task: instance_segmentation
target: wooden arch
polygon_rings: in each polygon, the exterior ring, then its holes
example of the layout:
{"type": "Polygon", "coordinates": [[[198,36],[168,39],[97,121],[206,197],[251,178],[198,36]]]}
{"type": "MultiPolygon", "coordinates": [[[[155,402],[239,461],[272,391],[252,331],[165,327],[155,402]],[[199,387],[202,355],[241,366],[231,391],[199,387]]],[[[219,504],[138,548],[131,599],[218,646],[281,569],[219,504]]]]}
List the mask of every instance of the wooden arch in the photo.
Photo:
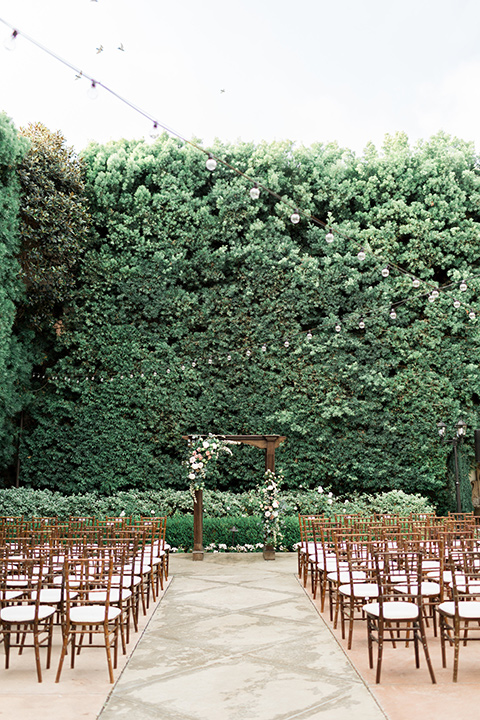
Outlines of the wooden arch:
{"type": "MultiPolygon", "coordinates": [[[[265,450],[265,470],[270,470],[275,473],[275,451],[281,443],[286,440],[286,436],[276,435],[216,435],[222,440],[240,444],[245,444],[260,448],[265,450]]],[[[194,537],[193,560],[202,561],[204,557],[203,540],[203,490],[195,490],[194,515],[194,537]]],[[[199,437],[207,439],[212,436],[206,434],[181,436],[186,441],[199,437]]]]}

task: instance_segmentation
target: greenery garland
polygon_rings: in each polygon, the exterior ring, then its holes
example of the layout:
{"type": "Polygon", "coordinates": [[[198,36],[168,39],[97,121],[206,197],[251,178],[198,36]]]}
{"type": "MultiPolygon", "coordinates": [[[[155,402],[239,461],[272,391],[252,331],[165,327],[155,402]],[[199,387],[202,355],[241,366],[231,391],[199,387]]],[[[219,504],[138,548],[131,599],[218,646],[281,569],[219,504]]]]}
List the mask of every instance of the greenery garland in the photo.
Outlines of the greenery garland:
{"type": "Polygon", "coordinates": [[[226,441],[221,437],[209,434],[207,438],[200,436],[190,436],[188,443],[189,456],[184,463],[187,469],[188,479],[190,482],[190,492],[194,498],[194,490],[205,490],[205,482],[208,476],[207,470],[211,465],[212,461],[216,461],[220,452],[225,452],[231,455],[232,452],[229,446],[233,441],[226,441]]]}
{"type": "Polygon", "coordinates": [[[272,470],[268,469],[264,475],[264,483],[258,488],[261,500],[261,509],[263,522],[265,545],[271,544],[275,547],[280,541],[282,537],[280,526],[278,492],[283,479],[282,475],[277,475],[272,470]]]}

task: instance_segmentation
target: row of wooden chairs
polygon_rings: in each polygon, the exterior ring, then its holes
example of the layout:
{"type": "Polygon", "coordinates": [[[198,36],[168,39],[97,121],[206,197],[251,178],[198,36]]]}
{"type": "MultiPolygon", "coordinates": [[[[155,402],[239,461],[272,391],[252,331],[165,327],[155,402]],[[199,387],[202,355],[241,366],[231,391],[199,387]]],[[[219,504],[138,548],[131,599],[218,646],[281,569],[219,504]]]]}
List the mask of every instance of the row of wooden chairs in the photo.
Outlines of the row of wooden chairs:
{"type": "Polygon", "coordinates": [[[32,638],[30,645],[34,648],[38,682],[42,681],[40,647],[47,646],[47,669],[50,665],[53,626],[58,623],[62,634],[62,651],[55,681],[59,681],[65,657],[70,645],[72,667],[88,636],[89,647],[96,646],[93,638],[98,637],[100,646],[106,649],[109,678],[113,683],[113,670],[117,664],[118,646],[120,641],[124,655],[130,638],[131,625],[138,632],[139,609],[146,613],[151,597],[155,602],[168,577],[168,547],[165,542],[166,517],[149,517],[127,524],[122,518],[80,525],[75,522],[61,523],[49,518],[42,528],[42,522],[29,523],[10,518],[0,518],[0,622],[5,651],[5,667],[9,667],[11,646],[18,646],[20,654],[27,646],[27,636],[32,638]]]}
{"type": "Polygon", "coordinates": [[[442,663],[446,664],[446,644],[455,646],[453,680],[458,679],[458,659],[460,643],[480,638],[473,633],[471,623],[480,619],[480,553],[473,514],[456,514],[443,518],[429,517],[372,517],[326,518],[322,516],[299,516],[302,544],[299,548],[299,574],[305,586],[310,575],[313,597],[319,596],[322,613],[328,596],[331,619],[335,628],[340,620],[343,639],[348,625],[348,649],[352,647],[354,620],[367,619],[369,659],[373,668],[372,645],[378,643],[377,682],[380,682],[383,643],[398,641],[401,622],[406,624],[406,637],[412,631],[417,667],[419,662],[418,647],[423,646],[432,683],[435,679],[428,652],[425,627],[432,623],[434,636],[437,636],[437,617],[440,617],[440,637],[442,645],[442,663]],[[407,610],[412,616],[403,617],[407,610]]]}

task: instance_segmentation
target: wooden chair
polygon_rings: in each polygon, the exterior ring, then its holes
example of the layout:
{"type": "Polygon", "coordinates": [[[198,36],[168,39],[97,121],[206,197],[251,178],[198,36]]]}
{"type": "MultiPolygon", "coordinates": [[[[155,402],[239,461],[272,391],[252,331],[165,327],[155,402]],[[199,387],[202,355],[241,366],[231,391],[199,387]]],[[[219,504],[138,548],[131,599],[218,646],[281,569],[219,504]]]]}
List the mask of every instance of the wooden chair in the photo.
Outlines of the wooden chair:
{"type": "Polygon", "coordinates": [[[376,552],[374,556],[376,581],[378,585],[378,601],[364,604],[363,609],[367,616],[367,622],[369,665],[373,670],[373,643],[376,642],[378,646],[376,674],[376,683],[380,683],[383,655],[383,648],[385,641],[394,644],[402,639],[409,640],[412,632],[416,667],[420,667],[419,642],[423,647],[425,656],[432,683],[436,681],[428,650],[422,607],[421,585],[422,579],[422,556],[420,552],[376,552]],[[404,588],[399,599],[399,587],[404,588]]]}
{"type": "Polygon", "coordinates": [[[71,644],[71,669],[75,664],[75,656],[80,653],[85,635],[102,637],[104,642],[89,643],[89,647],[104,647],[106,651],[109,679],[112,684],[114,680],[113,670],[117,665],[118,641],[120,626],[121,608],[111,606],[111,591],[114,560],[111,555],[103,562],[98,558],[92,563],[91,557],[76,561],[73,569],[67,559],[65,563],[64,573],[66,604],[65,621],[61,654],[55,682],[59,683],[65,656],[71,644]],[[75,587],[71,585],[71,577],[79,578],[75,582],[75,587]],[[78,594],[73,600],[70,593],[72,589],[78,594]]]}
{"type": "Polygon", "coordinates": [[[452,598],[439,604],[437,609],[440,617],[440,633],[442,656],[442,666],[446,668],[446,643],[454,647],[453,682],[458,681],[459,654],[460,644],[466,645],[471,641],[480,640],[480,551],[462,551],[464,552],[449,555],[448,564],[451,575],[450,585],[452,593],[452,598]]]}
{"type": "Polygon", "coordinates": [[[55,608],[42,603],[40,595],[44,576],[42,559],[30,559],[13,561],[7,557],[0,565],[0,623],[4,641],[5,655],[5,669],[9,668],[11,647],[19,647],[20,654],[24,647],[33,647],[34,651],[38,683],[42,683],[42,675],[40,657],[40,647],[45,645],[47,649],[46,668],[50,667],[52,643],[53,619],[55,608]],[[26,636],[32,634],[32,643],[26,643],[26,636]],[[14,599],[16,604],[10,604],[14,599]]]}

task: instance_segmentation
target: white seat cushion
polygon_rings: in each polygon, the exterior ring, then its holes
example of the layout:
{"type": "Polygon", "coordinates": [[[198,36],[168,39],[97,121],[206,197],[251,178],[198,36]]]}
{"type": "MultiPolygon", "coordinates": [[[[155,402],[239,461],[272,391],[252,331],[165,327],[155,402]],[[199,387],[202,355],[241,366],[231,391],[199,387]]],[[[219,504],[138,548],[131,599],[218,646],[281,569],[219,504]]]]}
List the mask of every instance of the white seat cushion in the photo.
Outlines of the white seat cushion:
{"type": "MultiPolygon", "coordinates": [[[[93,625],[102,624],[106,618],[106,609],[104,605],[92,605],[90,606],[79,606],[71,608],[70,613],[70,621],[75,624],[93,625]]],[[[120,608],[114,607],[108,607],[108,620],[111,621],[117,618],[121,612],[120,608]]]]}
{"type": "MultiPolygon", "coordinates": [[[[355,583],[353,586],[353,596],[356,597],[367,599],[378,597],[378,585],[374,583],[355,583]]],[[[344,595],[351,596],[351,588],[350,584],[346,584],[339,587],[339,592],[344,595]]]]}
{"type": "MultiPolygon", "coordinates": [[[[34,621],[35,617],[35,605],[14,605],[2,609],[0,612],[0,618],[3,622],[12,623],[29,623],[34,621]]],[[[39,606],[39,612],[38,616],[40,620],[44,620],[52,615],[56,612],[56,608],[44,605],[39,606]]]]}
{"type": "MultiPolygon", "coordinates": [[[[459,617],[462,619],[480,619],[480,601],[459,601],[459,617]]],[[[455,603],[452,601],[447,601],[438,605],[438,611],[453,618],[455,614],[455,603]]]]}
{"type": "MultiPolygon", "coordinates": [[[[120,601],[120,599],[125,600],[132,596],[132,592],[125,588],[121,590],[117,588],[110,589],[110,603],[116,603],[120,601]]],[[[88,600],[92,602],[105,603],[107,598],[107,590],[93,590],[88,593],[88,600]]]]}
{"type": "MultiPolygon", "coordinates": [[[[430,581],[421,581],[421,592],[422,596],[437,596],[440,592],[440,586],[438,583],[430,581]]],[[[402,593],[406,593],[417,594],[418,590],[418,585],[412,583],[410,586],[406,585],[398,585],[394,586],[395,591],[402,593]]]]}
{"type": "Polygon", "coordinates": [[[332,572],[327,575],[328,579],[332,581],[338,581],[343,584],[350,582],[351,575],[354,581],[361,581],[366,579],[366,573],[362,571],[354,571],[351,574],[349,570],[340,570],[340,572],[332,572]]]}
{"type": "MultiPolygon", "coordinates": [[[[418,608],[416,604],[408,602],[398,601],[388,601],[383,603],[383,618],[389,620],[413,620],[418,618],[418,608]]],[[[377,602],[373,603],[369,603],[363,606],[363,610],[369,615],[376,617],[380,617],[380,604],[377,602]]]]}

